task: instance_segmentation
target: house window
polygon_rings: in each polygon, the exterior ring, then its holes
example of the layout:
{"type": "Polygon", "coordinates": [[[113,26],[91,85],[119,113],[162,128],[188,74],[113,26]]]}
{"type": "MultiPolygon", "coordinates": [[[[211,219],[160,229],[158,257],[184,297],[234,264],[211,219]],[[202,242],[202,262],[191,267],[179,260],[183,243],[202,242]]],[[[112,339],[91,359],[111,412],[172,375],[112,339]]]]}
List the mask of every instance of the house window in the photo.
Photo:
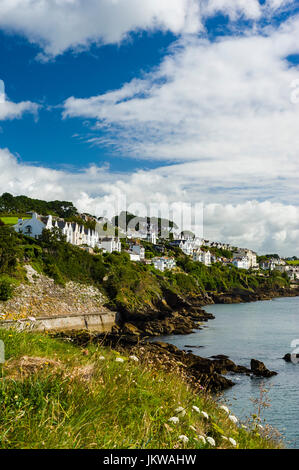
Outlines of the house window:
{"type": "Polygon", "coordinates": [[[32,226],[31,225],[27,225],[25,228],[25,234],[31,234],[32,232],[32,226]]]}

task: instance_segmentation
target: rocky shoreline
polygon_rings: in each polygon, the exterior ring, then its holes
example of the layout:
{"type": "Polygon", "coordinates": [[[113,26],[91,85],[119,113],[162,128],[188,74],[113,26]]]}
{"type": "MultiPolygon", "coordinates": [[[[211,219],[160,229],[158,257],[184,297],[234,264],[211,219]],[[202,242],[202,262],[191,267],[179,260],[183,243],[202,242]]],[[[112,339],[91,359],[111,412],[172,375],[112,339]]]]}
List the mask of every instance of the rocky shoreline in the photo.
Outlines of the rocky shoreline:
{"type": "Polygon", "coordinates": [[[229,388],[235,384],[232,379],[234,374],[243,374],[253,377],[273,377],[277,372],[268,370],[264,364],[256,359],[251,359],[250,366],[246,367],[236,364],[226,356],[222,355],[205,358],[193,354],[191,350],[182,350],[171,344],[158,341],[150,343],[149,338],[166,335],[177,334],[186,335],[192,333],[196,329],[201,329],[202,324],[216,317],[202,309],[204,305],[218,303],[236,303],[263,300],[268,300],[282,296],[299,296],[299,289],[282,289],[277,291],[255,292],[240,291],[227,294],[216,293],[201,299],[196,298],[186,299],[172,297],[172,302],[167,301],[167,307],[157,311],[143,312],[139,315],[123,312],[117,325],[113,327],[112,332],[107,334],[93,334],[88,331],[59,333],[58,337],[65,337],[82,347],[87,347],[90,342],[100,343],[105,346],[109,346],[118,351],[136,355],[142,360],[161,368],[171,371],[175,370],[193,387],[200,390],[205,389],[216,392],[229,388]],[[230,378],[225,377],[230,373],[230,378]],[[180,307],[174,310],[175,306],[180,307]]]}
{"type": "Polygon", "coordinates": [[[135,355],[142,361],[171,372],[175,371],[188,383],[194,388],[198,390],[208,390],[214,392],[218,392],[235,385],[234,381],[224,376],[227,374],[243,374],[254,377],[270,377],[277,374],[276,372],[268,370],[263,363],[254,359],[251,360],[250,368],[236,364],[226,356],[222,355],[215,356],[212,358],[205,358],[195,355],[189,351],[182,350],[171,344],[159,341],[149,342],[145,339],[140,339],[133,335],[107,333],[109,334],[95,334],[85,331],[75,332],[58,333],[54,336],[70,341],[83,348],[83,353],[88,355],[88,345],[94,343],[110,347],[119,352],[124,354],[135,355]]]}
{"type": "Polygon", "coordinates": [[[172,293],[171,298],[168,295],[160,310],[152,311],[152,310],[134,314],[126,312],[121,312],[118,323],[113,329],[113,333],[117,335],[123,335],[134,336],[140,338],[147,336],[162,336],[176,334],[182,334],[183,335],[192,333],[194,329],[201,329],[201,324],[215,318],[213,314],[206,312],[202,307],[213,304],[233,304],[237,303],[270,300],[274,298],[299,296],[299,287],[296,289],[290,289],[282,288],[274,291],[264,291],[260,290],[253,292],[237,289],[228,293],[211,293],[203,297],[191,298],[186,299],[172,293]]]}

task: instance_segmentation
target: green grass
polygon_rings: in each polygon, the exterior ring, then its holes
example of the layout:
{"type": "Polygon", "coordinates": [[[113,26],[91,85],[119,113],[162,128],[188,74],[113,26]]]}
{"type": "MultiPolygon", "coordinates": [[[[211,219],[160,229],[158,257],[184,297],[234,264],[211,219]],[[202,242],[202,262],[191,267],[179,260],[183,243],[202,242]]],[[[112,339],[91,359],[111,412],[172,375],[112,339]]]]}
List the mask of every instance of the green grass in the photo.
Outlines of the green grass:
{"type": "MultiPolygon", "coordinates": [[[[17,224],[18,220],[18,217],[13,216],[9,216],[7,217],[0,217],[0,220],[6,225],[13,225],[17,224]]],[[[21,217],[24,219],[28,219],[31,217],[21,217]]]]}
{"type": "Polygon", "coordinates": [[[203,392],[199,395],[192,391],[176,374],[158,370],[149,363],[134,362],[123,355],[124,362],[115,362],[116,357],[121,357],[118,352],[96,345],[88,346],[88,354],[72,344],[37,333],[9,331],[1,329],[0,337],[5,342],[6,361],[0,373],[0,448],[166,448],[208,448],[209,444],[196,440],[198,435],[204,434],[215,439],[217,448],[233,448],[232,444],[220,436],[224,435],[235,439],[239,448],[278,448],[279,445],[266,436],[262,437],[255,428],[250,431],[246,430],[230,421],[225,411],[221,410],[212,397],[203,392]],[[20,368],[20,357],[45,358],[41,367],[26,374],[26,367],[20,368]],[[193,404],[208,413],[209,419],[205,418],[192,409],[193,404]],[[174,410],[181,405],[186,411],[186,415],[182,417],[174,410]],[[180,422],[174,425],[168,421],[171,416],[179,416],[180,422]],[[179,440],[179,435],[186,435],[190,440],[185,444],[179,440]]]}
{"type": "Polygon", "coordinates": [[[290,265],[299,265],[299,260],[294,260],[290,261],[287,261],[287,264],[290,265]]]}

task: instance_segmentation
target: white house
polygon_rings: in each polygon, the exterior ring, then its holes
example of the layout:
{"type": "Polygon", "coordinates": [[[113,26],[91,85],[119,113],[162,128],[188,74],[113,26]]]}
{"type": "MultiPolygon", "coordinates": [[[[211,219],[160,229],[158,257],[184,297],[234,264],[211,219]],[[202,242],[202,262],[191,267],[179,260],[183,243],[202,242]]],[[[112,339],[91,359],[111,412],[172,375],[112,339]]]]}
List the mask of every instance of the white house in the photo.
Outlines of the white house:
{"type": "Polygon", "coordinates": [[[44,217],[32,212],[32,219],[19,219],[17,224],[13,226],[17,232],[35,238],[39,238],[41,235],[44,229],[52,230],[55,227],[59,228],[66,237],[67,242],[77,246],[86,245],[93,248],[97,245],[99,238],[97,232],[93,230],[85,228],[83,225],[78,225],[77,223],[67,222],[62,219],[54,219],[51,215],[44,217]]]}
{"type": "Polygon", "coordinates": [[[249,266],[247,269],[251,268],[256,269],[258,268],[257,259],[257,254],[251,250],[247,249],[238,249],[238,251],[233,254],[233,258],[242,258],[246,257],[248,258],[249,266]]]}
{"type": "Polygon", "coordinates": [[[130,251],[138,255],[141,261],[142,260],[145,258],[145,249],[142,245],[134,244],[130,246],[130,251]]]}
{"type": "Polygon", "coordinates": [[[290,266],[287,272],[289,279],[295,281],[299,281],[299,266],[290,266]]]}
{"type": "Polygon", "coordinates": [[[36,213],[32,213],[32,218],[30,219],[19,219],[16,225],[14,225],[14,228],[16,232],[29,236],[33,238],[37,238],[41,235],[43,230],[47,228],[47,224],[42,221],[38,216],[36,213]]]}
{"type": "Polygon", "coordinates": [[[185,240],[181,240],[178,246],[186,255],[191,256],[193,253],[193,251],[199,248],[200,248],[203,243],[203,240],[197,237],[196,238],[192,238],[190,237],[185,240]]]}
{"type": "Polygon", "coordinates": [[[200,249],[198,249],[193,252],[193,261],[196,261],[202,263],[207,266],[210,266],[211,264],[211,254],[209,250],[208,251],[204,251],[200,249]]]}
{"type": "Polygon", "coordinates": [[[163,272],[166,270],[170,270],[176,267],[176,262],[174,258],[170,257],[156,257],[152,259],[152,264],[154,265],[155,269],[157,269],[163,272]]]}
{"type": "Polygon", "coordinates": [[[105,237],[100,239],[97,246],[101,249],[109,253],[115,252],[121,252],[121,243],[119,239],[120,238],[110,237],[105,237]]]}
{"type": "Polygon", "coordinates": [[[129,251],[126,252],[129,254],[131,262],[132,261],[139,262],[141,261],[140,256],[139,254],[129,251]]]}
{"type": "Polygon", "coordinates": [[[235,257],[232,262],[233,265],[239,269],[246,269],[246,270],[250,268],[250,261],[248,257],[246,256],[242,257],[235,257]]]}
{"type": "Polygon", "coordinates": [[[288,266],[287,266],[285,261],[281,259],[275,258],[271,258],[264,261],[263,260],[260,264],[260,267],[261,269],[273,271],[274,270],[278,270],[281,272],[283,272],[287,270],[288,266]]]}

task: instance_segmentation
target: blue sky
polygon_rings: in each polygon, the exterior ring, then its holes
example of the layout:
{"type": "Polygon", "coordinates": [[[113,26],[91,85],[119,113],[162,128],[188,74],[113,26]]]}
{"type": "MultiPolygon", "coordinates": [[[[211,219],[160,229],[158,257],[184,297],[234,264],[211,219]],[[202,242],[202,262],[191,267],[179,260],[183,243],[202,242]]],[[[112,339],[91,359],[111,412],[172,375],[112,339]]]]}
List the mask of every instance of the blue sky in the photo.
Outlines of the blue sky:
{"type": "Polygon", "coordinates": [[[6,146],[14,153],[18,153],[23,161],[54,167],[70,165],[76,168],[84,167],[88,163],[95,163],[99,165],[109,162],[112,170],[129,170],[139,166],[152,168],[156,164],[124,160],[105,148],[94,147],[83,143],[73,135],[82,134],[82,121],[61,119],[62,103],[70,96],[88,97],[121,87],[124,83],[154,67],[167,52],[167,48],[175,39],[174,34],[157,32],[151,34],[145,33],[135,34],[123,44],[98,47],[94,45],[89,50],[79,54],[67,52],[54,60],[44,63],[35,59],[39,49],[18,35],[7,35],[2,32],[0,36],[1,78],[5,82],[6,92],[10,99],[15,102],[29,100],[42,106],[36,121],[29,114],[20,120],[8,121],[2,124],[1,146],[6,146]]]}
{"type": "Polygon", "coordinates": [[[123,194],[129,203],[194,203],[200,201],[205,204],[205,236],[251,246],[258,250],[278,250],[289,254],[299,250],[298,146],[299,72],[299,4],[293,0],[166,0],[162,3],[155,0],[119,0],[115,2],[103,0],[61,0],[58,6],[51,1],[3,0],[0,5],[0,77],[5,83],[6,101],[0,108],[0,182],[2,190],[48,199],[61,198],[72,199],[79,209],[102,215],[103,206],[123,194]]]}

